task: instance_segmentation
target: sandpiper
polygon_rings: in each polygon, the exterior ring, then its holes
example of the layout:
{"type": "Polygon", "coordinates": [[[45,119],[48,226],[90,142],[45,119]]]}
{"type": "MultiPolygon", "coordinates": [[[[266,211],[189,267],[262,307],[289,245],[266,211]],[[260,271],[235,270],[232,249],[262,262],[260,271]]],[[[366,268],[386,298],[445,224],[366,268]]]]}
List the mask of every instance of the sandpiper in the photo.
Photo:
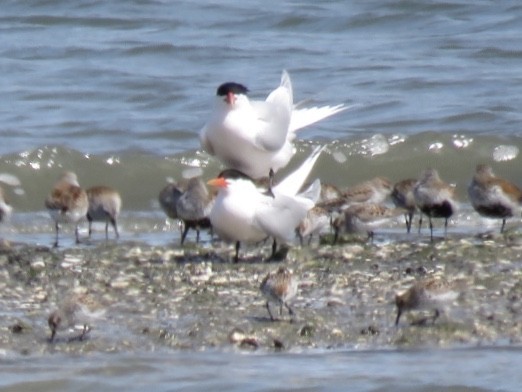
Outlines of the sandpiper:
{"type": "Polygon", "coordinates": [[[178,218],[182,220],[184,224],[184,229],[181,238],[181,244],[183,245],[187,234],[190,228],[196,230],[196,242],[199,243],[200,229],[210,229],[211,225],[209,215],[214,203],[214,195],[210,194],[205,184],[200,177],[194,177],[188,180],[186,189],[179,197],[176,203],[176,210],[178,218]]]}
{"type": "Polygon", "coordinates": [[[185,189],[181,186],[176,183],[169,183],[161,190],[159,194],[158,199],[160,206],[167,216],[172,219],[179,219],[177,209],[177,203],[180,197],[183,193],[185,189]]]}
{"type": "Polygon", "coordinates": [[[342,194],[338,187],[332,184],[325,183],[321,183],[321,189],[319,201],[322,202],[329,200],[337,199],[338,198],[342,196],[342,194]]]}
{"type": "Polygon", "coordinates": [[[432,218],[445,218],[445,236],[447,232],[448,219],[456,213],[458,207],[455,195],[455,187],[451,186],[445,182],[441,180],[438,173],[435,169],[429,168],[422,173],[420,178],[413,190],[415,199],[417,206],[421,212],[419,222],[419,231],[420,233],[422,222],[422,213],[428,216],[430,228],[430,237],[433,242],[433,229],[432,218]]]}
{"type": "Polygon", "coordinates": [[[91,330],[89,323],[93,320],[102,317],[105,313],[105,309],[101,308],[99,303],[93,300],[92,296],[85,292],[81,293],[75,293],[71,294],[63,301],[59,307],[52,311],[48,317],[48,325],[51,331],[50,342],[54,342],[58,331],[72,330],[73,331],[80,331],[81,334],[68,338],[68,341],[79,340],[83,340],[91,330]]]}
{"type": "Polygon", "coordinates": [[[108,186],[95,186],[86,190],[89,202],[89,206],[87,214],[87,219],[89,223],[89,237],[91,236],[92,230],[92,221],[101,221],[106,223],[105,229],[106,239],[108,239],[108,227],[110,222],[115,232],[116,238],[119,238],[119,234],[117,226],[117,219],[120,213],[122,204],[121,197],[118,191],[108,186]]]}
{"type": "Polygon", "coordinates": [[[400,208],[393,208],[382,204],[368,203],[363,204],[356,204],[349,207],[343,211],[343,213],[333,220],[332,225],[334,232],[334,243],[336,243],[341,232],[350,233],[357,233],[366,232],[369,239],[373,241],[375,227],[376,228],[380,227],[384,224],[404,213],[404,209],[400,208]]]}
{"type": "Polygon", "coordinates": [[[505,227],[506,219],[515,216],[519,216],[522,210],[521,206],[522,200],[522,190],[512,183],[504,179],[495,176],[492,169],[489,165],[480,164],[476,166],[476,171],[468,188],[468,195],[474,209],[481,215],[490,218],[495,218],[502,219],[502,223],[500,231],[502,233],[505,227]]]}
{"type": "Polygon", "coordinates": [[[61,175],[59,179],[55,184],[51,192],[45,201],[45,205],[55,223],[56,239],[55,237],[54,247],[58,247],[59,233],[59,225],[62,223],[73,223],[75,226],[75,232],[76,244],[80,243],[78,229],[78,225],[81,220],[86,218],[89,205],[87,194],[80,186],[75,173],[68,171],[61,175]]]}
{"type": "Polygon", "coordinates": [[[381,177],[375,177],[375,178],[365,181],[342,190],[342,195],[346,200],[348,204],[361,203],[368,203],[379,204],[385,201],[392,191],[392,184],[388,179],[381,177]]]}
{"type": "Polygon", "coordinates": [[[270,302],[274,302],[279,305],[279,315],[282,316],[283,306],[287,308],[290,315],[293,316],[294,312],[287,302],[294,297],[297,293],[298,284],[296,279],[290,271],[285,267],[280,267],[275,271],[268,273],[260,285],[260,290],[267,300],[266,305],[271,320],[276,321],[270,309],[270,302]]]}
{"type": "Polygon", "coordinates": [[[381,177],[376,177],[372,179],[365,181],[349,187],[341,191],[341,195],[337,197],[332,197],[325,200],[322,199],[316,204],[326,209],[331,213],[337,213],[341,212],[350,206],[358,204],[379,204],[384,202],[391,193],[391,184],[389,180],[381,177]]]}
{"type": "Polygon", "coordinates": [[[393,189],[391,194],[391,198],[396,207],[403,208],[407,211],[404,213],[407,232],[409,234],[411,230],[411,226],[414,214],[417,208],[416,205],[413,190],[417,182],[417,179],[404,179],[394,184],[393,189]]]}
{"type": "Polygon", "coordinates": [[[427,320],[431,319],[433,324],[440,314],[441,307],[455,300],[459,294],[447,281],[438,277],[418,281],[403,293],[396,295],[395,302],[397,309],[397,316],[395,322],[396,327],[403,312],[414,310],[433,310],[434,314],[430,317],[424,318],[416,321],[411,324],[419,325],[424,324],[427,320]]]}
{"type": "Polygon", "coordinates": [[[296,230],[296,233],[302,247],[305,237],[308,237],[308,245],[310,245],[312,239],[315,234],[319,235],[326,228],[330,225],[330,216],[327,210],[318,206],[316,206],[309,210],[305,218],[301,221],[296,230]]]}

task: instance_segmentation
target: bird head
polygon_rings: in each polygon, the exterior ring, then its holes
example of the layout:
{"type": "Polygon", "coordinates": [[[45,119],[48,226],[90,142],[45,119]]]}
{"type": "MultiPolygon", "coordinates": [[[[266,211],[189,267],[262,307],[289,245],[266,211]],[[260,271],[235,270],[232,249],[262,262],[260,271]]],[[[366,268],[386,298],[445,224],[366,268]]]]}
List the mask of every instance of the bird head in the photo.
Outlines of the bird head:
{"type": "Polygon", "coordinates": [[[217,92],[217,96],[225,102],[228,106],[234,107],[238,98],[242,97],[246,97],[248,90],[244,85],[238,83],[232,82],[226,82],[218,87],[217,92]]]}

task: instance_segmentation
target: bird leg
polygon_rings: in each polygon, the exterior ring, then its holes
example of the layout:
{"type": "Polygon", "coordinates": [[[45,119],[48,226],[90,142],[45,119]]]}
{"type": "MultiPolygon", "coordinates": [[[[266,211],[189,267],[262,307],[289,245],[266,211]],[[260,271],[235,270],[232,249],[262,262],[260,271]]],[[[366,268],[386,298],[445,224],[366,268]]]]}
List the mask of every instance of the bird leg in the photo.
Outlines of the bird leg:
{"type": "Polygon", "coordinates": [[[117,223],[115,219],[111,217],[110,222],[113,227],[116,237],[117,238],[119,238],[119,234],[117,226],[117,223]]]}
{"type": "Polygon", "coordinates": [[[91,238],[92,230],[92,220],[89,214],[87,215],[88,225],[88,235],[89,239],[91,238]]]}
{"type": "Polygon", "coordinates": [[[300,229],[296,229],[296,234],[299,240],[301,248],[302,246],[303,248],[304,239],[299,230],[300,229]]]}
{"type": "Polygon", "coordinates": [[[58,247],[59,237],[59,225],[56,221],[55,226],[55,230],[56,234],[55,237],[55,241],[53,245],[53,247],[57,248],[58,247]]]}
{"type": "Polygon", "coordinates": [[[408,235],[409,234],[411,230],[411,226],[413,217],[413,213],[409,212],[410,213],[405,214],[405,218],[407,230],[408,235]]]}
{"type": "Polygon", "coordinates": [[[79,238],[79,234],[78,225],[77,223],[75,226],[75,232],[76,244],[80,244],[81,242],[79,238]]]}
{"type": "Polygon", "coordinates": [[[82,341],[86,338],[87,334],[91,331],[91,329],[88,324],[85,324],[84,323],[82,332],[79,335],[70,337],[67,341],[67,342],[71,343],[77,341],[82,341]]]}
{"type": "Polygon", "coordinates": [[[79,337],[79,339],[81,342],[90,331],[91,329],[88,324],[84,324],[82,332],[79,337]]]}
{"type": "Polygon", "coordinates": [[[270,316],[270,319],[271,321],[275,321],[275,319],[272,314],[271,309],[270,311],[269,301],[266,302],[266,307],[270,316]]]}
{"type": "Polygon", "coordinates": [[[310,233],[307,245],[310,246],[311,244],[313,235],[311,234],[310,233]]]}
{"type": "Polygon", "coordinates": [[[291,316],[295,315],[295,313],[291,307],[285,302],[283,303],[284,305],[287,309],[289,313],[290,316],[291,314],[291,316]]]}
{"type": "Polygon", "coordinates": [[[181,240],[181,245],[183,245],[186,238],[188,232],[190,228],[190,225],[186,223],[185,222],[183,233],[182,231],[181,240]]]}
{"type": "Polygon", "coordinates": [[[274,177],[275,174],[272,168],[271,168],[269,172],[268,179],[268,188],[267,192],[270,197],[275,198],[275,196],[272,190],[273,189],[273,185],[274,177]]]}
{"type": "Polygon", "coordinates": [[[395,322],[395,326],[398,326],[400,317],[401,317],[402,311],[399,307],[398,309],[397,316],[395,322]]]}
{"type": "Polygon", "coordinates": [[[239,261],[239,253],[240,245],[240,241],[237,241],[235,247],[235,252],[234,263],[238,263],[239,261]]]}
{"type": "Polygon", "coordinates": [[[334,246],[337,242],[339,237],[339,233],[340,229],[337,227],[335,227],[334,230],[334,235],[333,244],[334,246]]]}
{"type": "Polygon", "coordinates": [[[53,343],[54,341],[54,339],[56,335],[56,330],[54,327],[51,331],[51,335],[49,339],[49,343],[53,343]]]}

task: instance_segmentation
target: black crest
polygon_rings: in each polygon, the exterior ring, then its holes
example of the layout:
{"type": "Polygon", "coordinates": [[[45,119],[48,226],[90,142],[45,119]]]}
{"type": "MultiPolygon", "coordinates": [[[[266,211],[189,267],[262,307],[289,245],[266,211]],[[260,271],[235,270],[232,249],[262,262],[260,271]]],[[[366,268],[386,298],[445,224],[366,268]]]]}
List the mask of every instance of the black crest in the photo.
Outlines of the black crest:
{"type": "Polygon", "coordinates": [[[230,93],[237,94],[242,94],[246,95],[248,93],[248,89],[243,85],[238,83],[232,82],[228,82],[219,86],[217,90],[217,95],[220,96],[226,96],[230,93]]]}
{"type": "Polygon", "coordinates": [[[251,177],[238,170],[234,169],[224,169],[218,176],[218,178],[233,179],[246,179],[252,181],[251,177]]]}

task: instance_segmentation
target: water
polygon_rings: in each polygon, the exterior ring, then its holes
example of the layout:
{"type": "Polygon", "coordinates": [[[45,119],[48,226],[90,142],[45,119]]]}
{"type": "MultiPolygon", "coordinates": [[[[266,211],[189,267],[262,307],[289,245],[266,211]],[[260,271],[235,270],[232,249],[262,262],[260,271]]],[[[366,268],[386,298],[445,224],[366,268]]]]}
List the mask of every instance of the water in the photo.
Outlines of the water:
{"type": "Polygon", "coordinates": [[[0,391],[25,391],[30,390],[51,391],[88,390],[118,391],[123,389],[133,391],[151,390],[164,391],[180,390],[277,391],[286,390],[309,391],[337,390],[366,391],[419,391],[430,392],[451,390],[464,392],[493,391],[518,391],[522,382],[522,376],[515,365],[521,358],[520,350],[501,348],[497,350],[469,349],[395,352],[391,351],[311,353],[307,355],[297,354],[242,354],[226,352],[185,352],[126,355],[115,354],[101,357],[79,358],[56,356],[44,360],[40,358],[25,359],[21,367],[20,361],[2,360],[0,391]]]}
{"type": "MultiPolygon", "coordinates": [[[[216,86],[229,79],[247,84],[254,98],[262,99],[278,84],[282,68],[291,72],[296,100],[306,100],[315,105],[343,103],[354,106],[346,112],[300,132],[294,164],[305,157],[311,143],[328,145],[313,175],[343,187],[379,174],[394,180],[415,176],[426,166],[438,168],[443,178],[456,184],[464,206],[451,230],[475,230],[482,223],[467,205],[465,190],[477,162],[491,163],[498,174],[521,184],[520,170],[522,86],[521,65],[522,6],[516,2],[462,1],[294,1],[106,1],[4,0],[0,17],[0,92],[3,99],[0,109],[0,172],[13,174],[21,180],[21,186],[4,186],[17,213],[1,234],[9,239],[50,245],[53,227],[43,208],[43,199],[62,169],[74,170],[85,187],[101,183],[115,186],[123,196],[122,235],[127,238],[142,238],[153,243],[172,243],[176,225],[166,220],[157,203],[157,194],[169,179],[179,179],[186,169],[197,167],[209,178],[221,169],[219,163],[199,150],[198,133],[209,113],[216,86]]],[[[432,390],[447,385],[431,378],[432,369],[454,355],[436,354],[441,360],[419,365],[420,390],[432,390]]],[[[298,373],[297,359],[306,370],[315,369],[321,361],[344,357],[336,354],[309,361],[312,356],[284,358],[280,367],[298,373]]],[[[518,352],[486,350],[482,362],[500,380],[507,370],[489,365],[518,352]]],[[[395,386],[417,389],[402,378],[391,378],[390,384],[367,382],[360,389],[385,390],[395,386]]],[[[83,378],[71,369],[68,382],[52,389],[82,389],[83,378]]],[[[371,361],[383,368],[394,354],[370,352],[371,361]]],[[[265,390],[278,388],[263,383],[264,378],[255,376],[248,388],[265,390]]],[[[462,388],[481,390],[471,375],[460,380],[462,388]]],[[[260,359],[270,369],[272,357],[247,357],[254,368],[260,359]]],[[[496,388],[484,374],[477,373],[488,391],[496,388]]],[[[192,368],[184,368],[189,377],[201,376],[192,368]]],[[[52,374],[57,368],[47,364],[42,372],[52,374]]],[[[181,353],[172,355],[201,357],[205,361],[206,355],[181,353]]],[[[472,363],[463,360],[463,366],[472,373],[472,363]]],[[[126,381],[125,369],[116,384],[126,381]]],[[[210,359],[210,374],[218,373],[210,359]]],[[[87,357],[82,365],[95,366],[87,357]]],[[[238,360],[233,354],[229,359],[236,366],[238,360]]],[[[104,389],[111,389],[110,377],[104,389]]]]}

